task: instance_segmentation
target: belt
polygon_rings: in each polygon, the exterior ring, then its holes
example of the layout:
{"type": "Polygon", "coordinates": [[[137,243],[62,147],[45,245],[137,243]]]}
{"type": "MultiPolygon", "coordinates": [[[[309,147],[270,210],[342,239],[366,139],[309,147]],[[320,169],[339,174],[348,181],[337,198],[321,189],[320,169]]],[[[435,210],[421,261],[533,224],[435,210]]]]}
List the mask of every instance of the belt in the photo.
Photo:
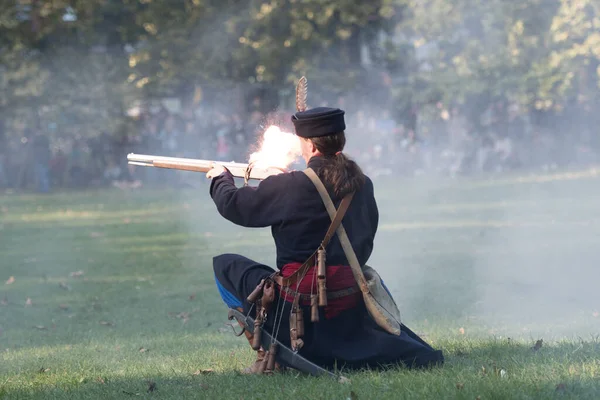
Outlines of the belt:
{"type": "MultiPolygon", "coordinates": [[[[327,292],[327,299],[330,300],[337,299],[351,295],[359,292],[358,286],[354,286],[348,288],[336,291],[327,292]]],[[[287,295],[293,297],[299,296],[301,301],[310,302],[311,298],[311,294],[302,294],[297,292],[293,290],[288,287],[283,287],[279,285],[281,291],[287,295]]]]}

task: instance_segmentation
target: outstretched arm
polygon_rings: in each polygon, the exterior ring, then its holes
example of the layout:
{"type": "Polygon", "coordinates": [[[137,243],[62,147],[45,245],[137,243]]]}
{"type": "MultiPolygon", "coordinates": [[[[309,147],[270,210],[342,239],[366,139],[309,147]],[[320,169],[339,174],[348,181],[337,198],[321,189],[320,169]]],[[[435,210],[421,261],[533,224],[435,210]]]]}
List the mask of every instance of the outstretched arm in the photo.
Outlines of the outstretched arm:
{"type": "MultiPolygon", "coordinates": [[[[235,186],[234,177],[225,169],[221,174],[213,178],[210,188],[210,194],[217,207],[217,209],[222,216],[233,223],[246,227],[267,227],[278,223],[282,221],[287,211],[286,191],[288,187],[288,174],[270,176],[264,180],[256,187],[247,186],[239,188],[235,186]]],[[[206,175],[210,177],[211,171],[206,175]]]]}

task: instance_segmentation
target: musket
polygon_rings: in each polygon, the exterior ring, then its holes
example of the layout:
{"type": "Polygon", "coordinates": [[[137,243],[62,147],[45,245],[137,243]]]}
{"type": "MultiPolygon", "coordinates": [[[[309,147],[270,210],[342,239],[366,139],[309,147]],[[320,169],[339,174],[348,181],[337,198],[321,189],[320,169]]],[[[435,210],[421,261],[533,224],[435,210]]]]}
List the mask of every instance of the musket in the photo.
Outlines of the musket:
{"type": "Polygon", "coordinates": [[[246,182],[249,180],[262,180],[272,175],[276,175],[287,171],[284,169],[273,167],[264,168],[255,166],[251,163],[219,162],[221,161],[204,160],[184,158],[166,157],[150,155],[145,155],[130,153],[127,157],[129,165],[143,166],[199,172],[208,172],[217,164],[221,165],[230,171],[234,177],[244,178],[246,182]]]}

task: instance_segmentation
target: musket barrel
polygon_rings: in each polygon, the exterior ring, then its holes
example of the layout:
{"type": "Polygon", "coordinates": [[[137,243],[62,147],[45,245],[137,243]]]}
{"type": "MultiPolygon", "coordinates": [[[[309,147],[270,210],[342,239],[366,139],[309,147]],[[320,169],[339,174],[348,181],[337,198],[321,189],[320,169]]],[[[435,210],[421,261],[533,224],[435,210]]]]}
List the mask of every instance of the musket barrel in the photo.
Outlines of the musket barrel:
{"type": "Polygon", "coordinates": [[[129,155],[128,153],[127,159],[130,161],[149,162],[150,162],[157,157],[147,155],[143,155],[131,153],[129,155]]]}
{"type": "Polygon", "coordinates": [[[158,162],[181,163],[191,165],[189,164],[205,166],[211,166],[216,163],[228,168],[244,168],[248,167],[248,163],[224,162],[209,160],[192,159],[188,158],[168,157],[161,156],[145,155],[130,153],[127,157],[128,161],[149,163],[158,162]]]}
{"type": "Polygon", "coordinates": [[[127,156],[128,164],[132,165],[173,169],[201,172],[207,172],[212,169],[215,164],[221,165],[229,170],[234,176],[243,178],[261,180],[273,175],[281,173],[286,171],[279,168],[254,168],[247,163],[225,162],[206,160],[148,155],[130,153],[127,156]]]}
{"type": "Polygon", "coordinates": [[[161,156],[143,155],[131,153],[127,157],[128,161],[150,163],[159,162],[180,163],[200,165],[205,165],[210,166],[215,161],[205,160],[191,159],[187,158],[167,157],[161,156]]]}

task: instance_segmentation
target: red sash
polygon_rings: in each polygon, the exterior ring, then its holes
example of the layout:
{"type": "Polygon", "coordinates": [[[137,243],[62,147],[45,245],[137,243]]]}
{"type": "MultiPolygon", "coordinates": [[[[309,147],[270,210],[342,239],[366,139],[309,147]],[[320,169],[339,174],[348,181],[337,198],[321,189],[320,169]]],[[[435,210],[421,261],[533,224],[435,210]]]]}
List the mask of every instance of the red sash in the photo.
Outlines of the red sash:
{"type": "MultiPolygon", "coordinates": [[[[357,286],[351,268],[348,266],[327,266],[326,286],[328,292],[335,292],[357,286]]],[[[328,304],[324,309],[326,318],[329,319],[334,317],[344,310],[351,309],[357,306],[362,298],[360,291],[346,296],[334,299],[328,299],[328,304]]],[[[304,295],[317,294],[316,276],[315,275],[316,271],[315,267],[311,267],[302,281],[292,284],[289,289],[299,292],[304,295]]],[[[291,275],[301,267],[302,263],[290,263],[283,266],[281,270],[281,276],[286,277],[291,275]]],[[[286,301],[291,302],[294,300],[292,296],[284,292],[280,290],[280,294],[286,301]]],[[[310,306],[310,302],[300,300],[301,306],[310,306]]]]}

